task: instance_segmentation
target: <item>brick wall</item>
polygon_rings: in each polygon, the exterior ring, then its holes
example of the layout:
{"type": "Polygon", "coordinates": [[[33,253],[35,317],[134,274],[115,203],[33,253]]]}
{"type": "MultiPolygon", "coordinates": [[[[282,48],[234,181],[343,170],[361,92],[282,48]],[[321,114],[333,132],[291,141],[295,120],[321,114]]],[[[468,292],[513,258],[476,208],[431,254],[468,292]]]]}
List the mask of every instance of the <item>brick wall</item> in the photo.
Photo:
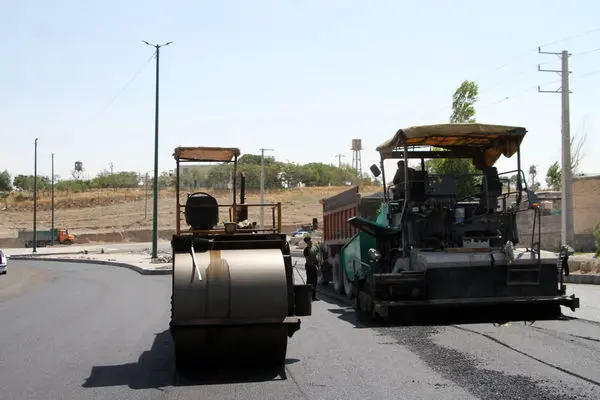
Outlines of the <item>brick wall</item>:
{"type": "Polygon", "coordinates": [[[573,208],[574,230],[576,234],[591,234],[594,230],[595,226],[600,222],[600,176],[589,176],[587,177],[574,177],[573,184],[573,208]]]}
{"type": "MultiPolygon", "coordinates": [[[[573,211],[575,240],[571,245],[578,251],[595,251],[595,241],[592,233],[595,227],[600,221],[600,176],[586,176],[584,177],[574,177],[573,184],[573,211]]],[[[547,250],[555,250],[559,248],[561,240],[561,215],[543,215],[541,219],[542,232],[541,247],[547,250]]],[[[531,234],[533,226],[533,211],[519,213],[517,218],[518,228],[520,236],[521,246],[529,246],[531,241],[531,234]]],[[[554,209],[561,209],[560,192],[539,193],[540,199],[547,199],[552,201],[554,209]]]]}

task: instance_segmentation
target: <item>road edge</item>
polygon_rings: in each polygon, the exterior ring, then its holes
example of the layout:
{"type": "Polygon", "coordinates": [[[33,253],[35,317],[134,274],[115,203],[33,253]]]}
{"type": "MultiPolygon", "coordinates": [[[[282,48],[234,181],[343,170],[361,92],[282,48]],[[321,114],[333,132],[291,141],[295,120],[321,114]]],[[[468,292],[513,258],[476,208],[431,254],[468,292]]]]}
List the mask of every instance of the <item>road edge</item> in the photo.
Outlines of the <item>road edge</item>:
{"type": "Polygon", "coordinates": [[[129,263],[115,261],[111,261],[87,259],[59,258],[54,258],[34,256],[21,256],[17,255],[9,257],[12,260],[22,260],[45,261],[72,263],[79,263],[103,265],[114,266],[130,269],[142,275],[170,275],[172,272],[172,268],[156,270],[145,269],[129,263]]]}
{"type": "MultiPolygon", "coordinates": [[[[71,258],[47,257],[43,255],[13,255],[8,259],[15,260],[29,260],[44,261],[67,262],[83,263],[116,266],[131,269],[143,275],[168,275],[172,273],[172,269],[147,269],[139,267],[133,264],[116,261],[110,261],[90,259],[75,259],[71,258]]],[[[600,285],[600,275],[569,274],[571,275],[564,277],[564,283],[579,284],[600,285]]],[[[301,251],[295,251],[293,249],[290,253],[292,257],[302,257],[303,255],[301,251]]],[[[56,254],[55,252],[52,256],[56,254]]]]}

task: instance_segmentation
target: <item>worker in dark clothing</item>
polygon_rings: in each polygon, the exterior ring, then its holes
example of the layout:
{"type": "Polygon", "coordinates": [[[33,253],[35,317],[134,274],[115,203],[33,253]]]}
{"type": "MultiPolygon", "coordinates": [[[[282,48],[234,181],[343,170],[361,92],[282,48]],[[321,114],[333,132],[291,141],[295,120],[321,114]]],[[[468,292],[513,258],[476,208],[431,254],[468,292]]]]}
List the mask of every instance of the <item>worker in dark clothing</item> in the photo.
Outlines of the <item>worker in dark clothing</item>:
{"type": "MultiPolygon", "coordinates": [[[[398,168],[396,172],[393,180],[395,197],[398,198],[403,197],[405,187],[404,186],[404,170],[405,164],[404,160],[400,160],[397,164],[398,168]]],[[[408,173],[408,180],[410,183],[413,179],[414,181],[414,177],[416,170],[410,167],[407,167],[408,173]]]]}
{"type": "Polygon", "coordinates": [[[307,284],[312,284],[312,300],[314,301],[318,300],[316,296],[316,290],[318,278],[318,270],[320,265],[321,257],[321,250],[320,246],[312,243],[311,237],[307,236],[304,239],[306,246],[303,252],[305,259],[305,267],[307,279],[307,284]]]}

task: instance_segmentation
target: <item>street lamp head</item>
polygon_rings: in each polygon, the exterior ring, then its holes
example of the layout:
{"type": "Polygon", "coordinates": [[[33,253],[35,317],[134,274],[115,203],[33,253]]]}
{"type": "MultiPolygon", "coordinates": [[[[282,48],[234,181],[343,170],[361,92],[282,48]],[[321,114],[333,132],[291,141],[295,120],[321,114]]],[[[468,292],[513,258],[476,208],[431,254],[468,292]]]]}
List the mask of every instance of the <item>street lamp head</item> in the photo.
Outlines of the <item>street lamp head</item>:
{"type": "Polygon", "coordinates": [[[156,44],[158,45],[151,44],[148,42],[144,40],[142,40],[142,42],[149,46],[156,48],[164,47],[165,46],[169,45],[174,42],[172,41],[168,42],[164,44],[160,45],[156,44]]]}

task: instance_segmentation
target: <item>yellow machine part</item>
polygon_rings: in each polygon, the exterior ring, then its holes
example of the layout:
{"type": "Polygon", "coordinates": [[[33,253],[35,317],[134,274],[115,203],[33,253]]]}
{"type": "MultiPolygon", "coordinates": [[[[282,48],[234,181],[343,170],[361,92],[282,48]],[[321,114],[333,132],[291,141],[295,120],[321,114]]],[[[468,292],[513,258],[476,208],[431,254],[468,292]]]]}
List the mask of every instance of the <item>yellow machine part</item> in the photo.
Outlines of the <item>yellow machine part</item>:
{"type": "Polygon", "coordinates": [[[214,250],[203,252],[175,253],[173,261],[172,326],[177,363],[207,363],[224,362],[228,364],[249,362],[253,364],[261,362],[283,364],[286,353],[288,332],[283,323],[288,313],[288,291],[283,256],[280,250],[268,249],[253,250],[214,250]]]}

